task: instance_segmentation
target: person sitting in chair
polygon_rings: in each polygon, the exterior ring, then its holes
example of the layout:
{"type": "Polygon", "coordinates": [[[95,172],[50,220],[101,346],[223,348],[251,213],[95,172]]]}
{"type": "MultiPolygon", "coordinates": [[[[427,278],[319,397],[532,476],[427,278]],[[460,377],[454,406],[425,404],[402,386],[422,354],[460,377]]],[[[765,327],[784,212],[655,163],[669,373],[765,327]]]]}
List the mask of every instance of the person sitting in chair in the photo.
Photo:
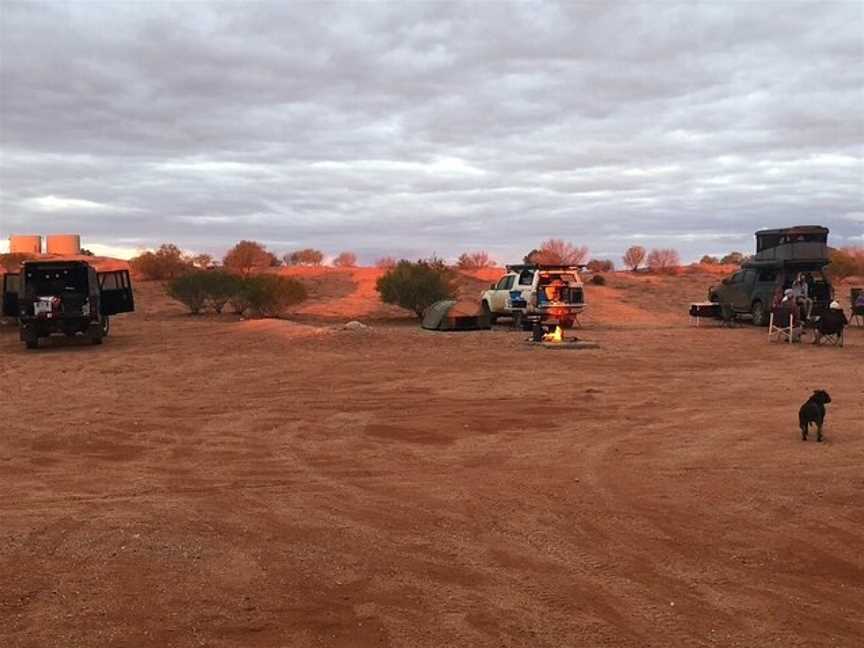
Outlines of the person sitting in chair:
{"type": "Polygon", "coordinates": [[[845,328],[849,323],[847,318],[839,303],[836,300],[831,302],[828,308],[819,319],[816,329],[815,334],[814,344],[818,344],[823,336],[828,335],[842,335],[845,328]]]}
{"type": "Polygon", "coordinates": [[[811,315],[813,303],[810,287],[803,273],[798,273],[792,285],[792,290],[801,311],[801,315],[802,319],[809,319],[811,315]]]}
{"type": "Polygon", "coordinates": [[[778,309],[788,314],[791,318],[793,327],[791,334],[791,338],[793,342],[800,342],[802,330],[802,310],[797,300],[795,291],[792,289],[787,289],[778,309]]]}

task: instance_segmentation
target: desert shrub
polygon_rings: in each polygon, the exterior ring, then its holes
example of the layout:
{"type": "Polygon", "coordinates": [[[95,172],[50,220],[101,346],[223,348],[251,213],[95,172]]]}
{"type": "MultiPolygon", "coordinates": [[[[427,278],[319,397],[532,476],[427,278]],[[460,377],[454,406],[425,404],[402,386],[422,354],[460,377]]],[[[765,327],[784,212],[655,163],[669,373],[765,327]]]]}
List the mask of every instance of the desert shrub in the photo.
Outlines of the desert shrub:
{"type": "Polygon", "coordinates": [[[386,256],[376,260],[375,265],[377,268],[386,269],[391,269],[396,267],[397,263],[396,259],[394,257],[386,256]]]}
{"type": "Polygon", "coordinates": [[[272,266],[275,256],[266,250],[265,246],[259,242],[243,240],[230,249],[223,260],[224,267],[239,274],[244,277],[248,277],[256,270],[260,270],[272,266]]]}
{"type": "Polygon", "coordinates": [[[415,262],[403,260],[377,280],[376,288],[383,302],[397,305],[414,312],[418,317],[422,316],[424,310],[434,303],[441,300],[451,298],[457,293],[453,273],[441,259],[434,258],[415,262]]]}
{"type": "Polygon", "coordinates": [[[609,260],[596,259],[592,259],[587,265],[587,269],[593,272],[597,273],[602,272],[613,272],[615,268],[613,261],[609,260]]]}
{"type": "Polygon", "coordinates": [[[673,249],[654,249],[648,254],[647,263],[652,272],[665,273],[673,273],[680,264],[680,258],[678,252],[673,249]]]}
{"type": "Polygon", "coordinates": [[[720,263],[720,261],[717,257],[709,255],[704,255],[700,260],[700,264],[709,265],[716,265],[720,263]]]}
{"type": "Polygon", "coordinates": [[[745,255],[742,253],[737,251],[733,251],[726,255],[721,258],[720,261],[721,264],[728,264],[741,265],[745,259],[745,255]]]}
{"type": "Polygon", "coordinates": [[[460,255],[457,261],[457,267],[461,270],[477,270],[492,267],[494,264],[487,252],[483,251],[476,251],[474,252],[467,252],[460,255]]]}
{"type": "Polygon", "coordinates": [[[589,249],[585,246],[574,246],[572,243],[566,242],[561,239],[550,239],[543,242],[539,249],[535,249],[528,253],[524,258],[525,263],[579,265],[583,264],[588,257],[589,253],[589,249]]]}
{"type": "Polygon", "coordinates": [[[596,274],[591,277],[591,283],[595,285],[602,286],[606,284],[606,278],[602,275],[596,274]]]}
{"type": "Polygon", "coordinates": [[[234,314],[242,316],[250,307],[250,302],[243,285],[244,280],[240,279],[236,292],[232,294],[228,301],[232,311],[234,314]]]}
{"type": "Polygon", "coordinates": [[[636,245],[628,248],[622,258],[624,265],[631,269],[631,271],[636,272],[645,259],[646,255],[646,250],[644,247],[636,245]]]}
{"type": "Polygon", "coordinates": [[[205,269],[213,267],[215,264],[212,256],[208,254],[199,254],[192,257],[191,261],[194,266],[199,269],[205,269]]]}
{"type": "Polygon", "coordinates": [[[341,252],[337,257],[334,258],[333,263],[334,267],[356,267],[357,263],[357,258],[355,254],[351,252],[341,252]]]}
{"type": "Polygon", "coordinates": [[[199,314],[206,304],[207,300],[206,279],[206,273],[200,272],[194,272],[177,277],[169,281],[166,286],[166,291],[169,296],[186,306],[192,314],[199,314]]]}
{"type": "Polygon", "coordinates": [[[304,285],[294,278],[272,275],[258,275],[244,280],[241,289],[247,300],[249,309],[260,317],[277,317],[289,306],[297,304],[306,299],[307,293],[304,285]]]}
{"type": "Polygon", "coordinates": [[[285,264],[293,266],[301,265],[312,266],[317,266],[322,264],[324,256],[320,250],[309,248],[298,250],[285,255],[284,260],[285,264]]]}
{"type": "Polygon", "coordinates": [[[236,296],[241,291],[242,285],[242,279],[224,270],[212,270],[200,274],[201,279],[206,299],[206,304],[213,308],[216,313],[222,313],[224,308],[232,298],[236,296]]]}
{"type": "Polygon", "coordinates": [[[164,281],[174,279],[190,272],[194,269],[192,259],[174,244],[162,244],[157,250],[144,252],[140,255],[129,260],[130,267],[135,274],[143,279],[164,281]]]}
{"type": "Polygon", "coordinates": [[[81,248],[79,253],[83,256],[95,256],[93,252],[90,250],[86,248],[81,248]]]}
{"type": "Polygon", "coordinates": [[[827,267],[827,270],[833,278],[841,280],[851,276],[864,275],[864,248],[860,247],[847,247],[845,248],[832,250],[830,254],[830,263],[827,267]]]}

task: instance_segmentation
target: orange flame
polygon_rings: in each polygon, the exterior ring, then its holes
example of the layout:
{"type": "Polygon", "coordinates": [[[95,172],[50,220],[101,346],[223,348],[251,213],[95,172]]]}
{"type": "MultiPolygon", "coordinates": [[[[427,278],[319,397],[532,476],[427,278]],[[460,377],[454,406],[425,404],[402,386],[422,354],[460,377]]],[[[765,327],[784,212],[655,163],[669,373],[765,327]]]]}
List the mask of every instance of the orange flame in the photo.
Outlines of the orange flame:
{"type": "Polygon", "coordinates": [[[556,326],[554,332],[544,335],[544,342],[553,342],[558,343],[563,341],[563,332],[560,326],[556,326]]]}

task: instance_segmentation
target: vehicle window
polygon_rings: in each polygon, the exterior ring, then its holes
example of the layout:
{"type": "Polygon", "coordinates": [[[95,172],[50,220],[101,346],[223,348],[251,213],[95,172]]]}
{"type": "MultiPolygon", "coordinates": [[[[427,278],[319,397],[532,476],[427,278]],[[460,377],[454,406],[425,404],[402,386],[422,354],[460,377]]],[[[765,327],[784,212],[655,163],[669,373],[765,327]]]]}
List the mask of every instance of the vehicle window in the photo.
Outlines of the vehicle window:
{"type": "Polygon", "coordinates": [[[112,290],[121,288],[118,279],[118,275],[113,273],[108,273],[110,274],[105,274],[100,277],[100,285],[103,290],[112,290]]]}
{"type": "Polygon", "coordinates": [[[525,270],[520,273],[519,280],[519,285],[528,286],[532,285],[534,276],[534,270],[525,270]]]}
{"type": "Polygon", "coordinates": [[[755,270],[749,269],[744,272],[743,280],[747,283],[754,281],[757,273],[755,270]]]}
{"type": "Polygon", "coordinates": [[[87,276],[86,271],[79,268],[62,268],[54,270],[39,269],[28,271],[26,275],[26,284],[29,294],[38,296],[57,295],[73,292],[87,292],[87,276]]]}
{"type": "Polygon", "coordinates": [[[20,276],[13,274],[7,274],[5,278],[5,286],[8,291],[14,293],[18,293],[20,290],[20,276]]]}
{"type": "Polygon", "coordinates": [[[496,286],[497,291],[498,290],[502,290],[507,289],[507,285],[508,279],[512,278],[509,276],[505,276],[500,279],[496,286]]]}
{"type": "Polygon", "coordinates": [[[504,289],[509,290],[513,287],[516,278],[515,275],[511,275],[507,277],[505,282],[504,289]]]}
{"type": "Polygon", "coordinates": [[[776,281],[777,275],[776,270],[766,269],[762,269],[759,273],[758,281],[763,282],[770,282],[772,283],[776,281]]]}
{"type": "Polygon", "coordinates": [[[757,252],[767,249],[774,248],[780,244],[781,236],[776,234],[771,235],[763,235],[757,238],[757,252]]]}
{"type": "Polygon", "coordinates": [[[743,272],[739,271],[732,275],[730,279],[730,283],[737,283],[742,281],[743,277],[743,272]]]}

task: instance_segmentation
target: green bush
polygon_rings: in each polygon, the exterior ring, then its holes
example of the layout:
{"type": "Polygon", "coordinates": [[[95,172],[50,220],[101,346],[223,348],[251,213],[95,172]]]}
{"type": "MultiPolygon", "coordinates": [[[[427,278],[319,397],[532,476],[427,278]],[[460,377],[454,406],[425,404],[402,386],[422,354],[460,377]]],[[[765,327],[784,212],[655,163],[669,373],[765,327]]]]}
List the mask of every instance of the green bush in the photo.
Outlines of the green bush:
{"type": "Polygon", "coordinates": [[[243,290],[243,284],[241,283],[236,293],[229,298],[229,303],[234,314],[242,316],[250,307],[250,303],[245,290],[243,290]]]}
{"type": "Polygon", "coordinates": [[[206,297],[206,302],[217,313],[221,314],[226,304],[236,295],[241,291],[242,285],[242,280],[238,277],[230,273],[223,270],[215,270],[206,272],[200,274],[200,277],[206,297]]]}
{"type": "Polygon", "coordinates": [[[400,306],[414,312],[418,317],[422,317],[424,310],[437,301],[454,297],[456,293],[453,271],[448,268],[441,259],[421,260],[415,263],[403,259],[392,269],[379,278],[376,284],[376,288],[383,302],[400,306]]]}
{"type": "Polygon", "coordinates": [[[170,281],[166,286],[166,292],[172,298],[180,302],[188,308],[192,314],[199,314],[206,304],[207,300],[206,280],[206,273],[197,272],[178,277],[170,281]]]}
{"type": "Polygon", "coordinates": [[[274,275],[260,275],[246,278],[242,283],[241,292],[247,303],[249,309],[259,317],[276,317],[281,314],[283,310],[289,306],[297,304],[305,300],[307,296],[306,288],[296,279],[274,275]]]}
{"type": "Polygon", "coordinates": [[[593,275],[591,279],[591,283],[595,285],[602,286],[606,284],[606,279],[603,275],[597,274],[598,275],[593,275]]]}

